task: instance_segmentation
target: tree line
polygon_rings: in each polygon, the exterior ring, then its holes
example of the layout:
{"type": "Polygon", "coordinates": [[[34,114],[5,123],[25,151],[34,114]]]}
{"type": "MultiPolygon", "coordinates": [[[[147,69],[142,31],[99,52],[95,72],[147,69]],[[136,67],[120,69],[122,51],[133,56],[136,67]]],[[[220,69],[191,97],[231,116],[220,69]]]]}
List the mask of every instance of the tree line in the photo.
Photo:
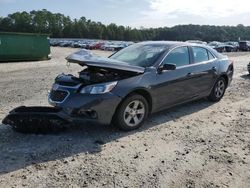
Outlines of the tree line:
{"type": "Polygon", "coordinates": [[[44,9],[42,10],[27,12],[26,11],[13,13],[5,17],[0,17],[0,31],[11,32],[43,33],[50,34],[50,38],[85,38],[94,39],[117,40],[133,41],[154,40],[161,40],[184,41],[192,39],[192,40],[215,41],[238,41],[239,39],[246,40],[250,40],[250,26],[245,26],[241,24],[234,26],[221,26],[199,25],[179,25],[172,27],[148,28],[142,28],[138,29],[129,27],[120,26],[113,23],[105,25],[100,22],[96,22],[82,17],[79,19],[72,19],[68,16],[58,13],[53,13],[44,9]]]}

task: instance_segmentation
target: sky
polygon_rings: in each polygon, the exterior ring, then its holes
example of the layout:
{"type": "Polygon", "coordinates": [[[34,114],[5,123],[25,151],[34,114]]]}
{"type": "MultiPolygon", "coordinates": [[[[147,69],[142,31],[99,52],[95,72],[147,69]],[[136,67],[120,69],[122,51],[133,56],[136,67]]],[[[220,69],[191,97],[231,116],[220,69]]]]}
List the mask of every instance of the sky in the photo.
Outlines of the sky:
{"type": "Polygon", "coordinates": [[[236,25],[241,24],[250,26],[250,0],[0,0],[0,16],[6,16],[9,14],[19,11],[26,11],[46,9],[54,13],[62,13],[67,16],[69,16],[73,19],[83,16],[94,21],[99,21],[105,24],[115,23],[119,25],[129,26],[137,28],[143,27],[145,28],[154,27],[170,27],[175,25],[184,24],[218,25],[236,25]]]}

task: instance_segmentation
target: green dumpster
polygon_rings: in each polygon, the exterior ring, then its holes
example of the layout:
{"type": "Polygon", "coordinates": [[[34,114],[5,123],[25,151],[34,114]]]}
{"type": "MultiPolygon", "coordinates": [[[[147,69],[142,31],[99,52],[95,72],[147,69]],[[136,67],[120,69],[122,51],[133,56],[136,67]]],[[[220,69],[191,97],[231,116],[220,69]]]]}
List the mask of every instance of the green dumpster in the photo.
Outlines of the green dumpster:
{"type": "Polygon", "coordinates": [[[50,57],[50,51],[49,36],[45,34],[20,33],[8,32],[0,32],[0,61],[15,61],[36,60],[42,60],[49,59],[50,57]]]}

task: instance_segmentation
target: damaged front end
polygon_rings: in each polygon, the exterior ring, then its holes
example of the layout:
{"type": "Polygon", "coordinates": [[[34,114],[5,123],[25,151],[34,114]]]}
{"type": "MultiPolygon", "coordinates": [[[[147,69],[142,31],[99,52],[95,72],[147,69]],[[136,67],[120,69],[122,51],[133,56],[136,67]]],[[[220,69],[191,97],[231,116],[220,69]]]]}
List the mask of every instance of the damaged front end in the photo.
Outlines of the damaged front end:
{"type": "Polygon", "coordinates": [[[12,126],[15,131],[26,133],[41,133],[54,132],[65,129],[70,124],[73,122],[86,121],[92,121],[103,124],[110,124],[116,108],[121,101],[121,98],[110,91],[117,85],[120,80],[122,80],[142,74],[144,71],[144,67],[130,66],[125,63],[110,59],[97,56],[94,55],[85,50],[82,50],[67,57],[67,61],[81,65],[84,69],[76,76],[72,75],[61,74],[57,76],[48,97],[48,101],[54,107],[24,107],[24,106],[16,108],[7,115],[3,121],[3,124],[12,126]]]}
{"type": "Polygon", "coordinates": [[[69,75],[61,74],[55,79],[55,83],[60,85],[72,87],[80,84],[83,87],[89,85],[101,83],[117,81],[121,80],[141,74],[145,71],[145,68],[136,66],[132,66],[125,63],[113,59],[97,56],[93,54],[86,50],[81,50],[77,52],[70,55],[65,59],[70,63],[76,63],[83,67],[83,69],[78,76],[69,75]]]}

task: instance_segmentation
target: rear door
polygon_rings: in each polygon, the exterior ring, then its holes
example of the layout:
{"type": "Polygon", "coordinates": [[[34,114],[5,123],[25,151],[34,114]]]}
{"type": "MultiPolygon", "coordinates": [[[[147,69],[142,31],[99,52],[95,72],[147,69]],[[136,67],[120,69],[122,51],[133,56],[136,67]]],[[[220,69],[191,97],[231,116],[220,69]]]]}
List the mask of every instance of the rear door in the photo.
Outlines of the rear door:
{"type": "Polygon", "coordinates": [[[195,95],[199,96],[208,95],[217,77],[217,73],[219,68],[219,64],[217,60],[213,54],[208,50],[206,48],[200,47],[191,47],[192,65],[191,63],[189,71],[190,69],[189,77],[192,78],[192,79],[194,83],[192,84],[193,90],[195,95]]]}

